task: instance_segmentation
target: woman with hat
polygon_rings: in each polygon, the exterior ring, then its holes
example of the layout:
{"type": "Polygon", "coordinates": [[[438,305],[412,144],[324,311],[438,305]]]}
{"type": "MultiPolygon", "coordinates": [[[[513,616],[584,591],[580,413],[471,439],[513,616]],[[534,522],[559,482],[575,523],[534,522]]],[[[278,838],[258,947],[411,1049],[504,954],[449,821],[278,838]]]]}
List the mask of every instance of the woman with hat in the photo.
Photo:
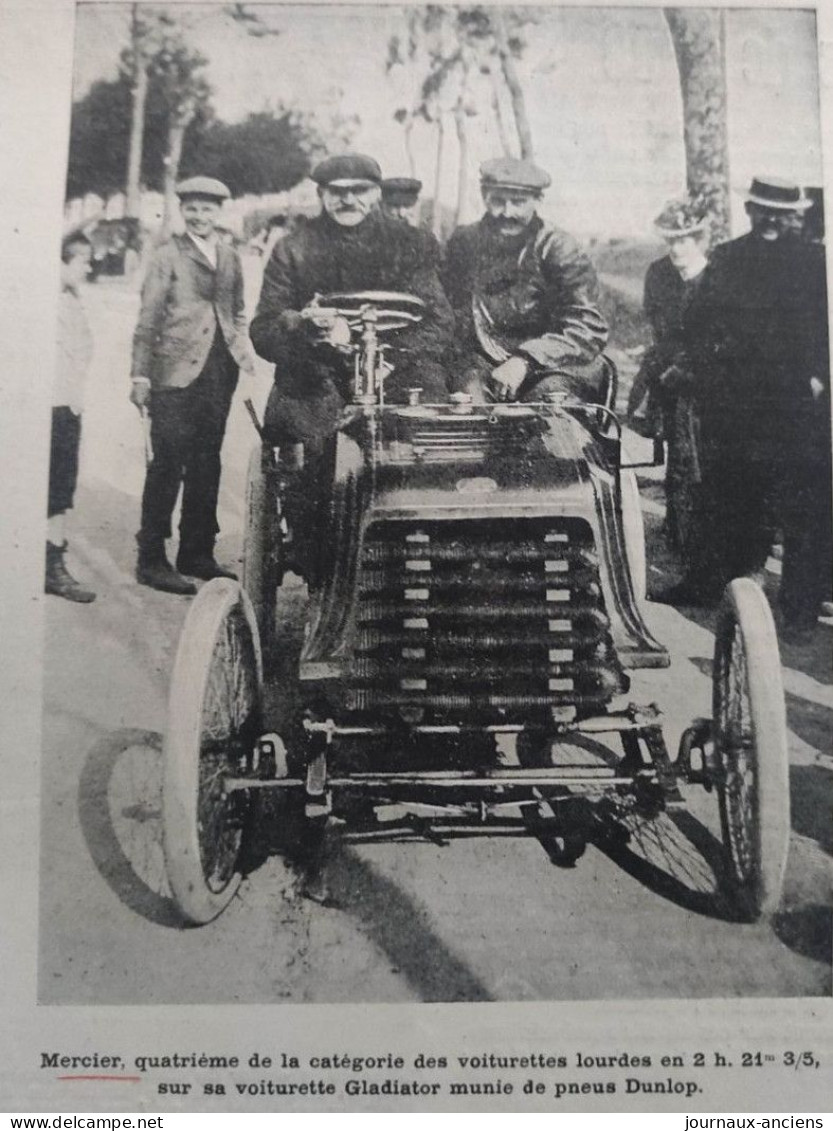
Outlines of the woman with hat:
{"type": "Polygon", "coordinates": [[[649,265],[644,284],[644,312],[652,330],[653,344],[646,353],[629,394],[627,412],[630,423],[639,431],[646,430],[665,439],[667,446],[666,497],[666,532],[673,547],[685,558],[691,536],[693,505],[692,492],[698,477],[696,443],[696,424],[690,392],[691,378],[683,340],[683,315],[707,265],[708,225],[704,204],[694,197],[669,201],[654,222],[655,229],[667,245],[667,254],[649,265]],[[639,414],[645,401],[648,407],[644,417],[639,414]]]}
{"type": "Polygon", "coordinates": [[[218,237],[217,226],[223,202],[230,194],[228,187],[216,179],[197,175],[176,186],[186,232],[173,236],[157,249],[149,265],[142,291],[141,310],[133,341],[131,401],[142,410],[150,410],[152,458],[145,479],[138,544],[137,581],[155,589],[187,595],[197,591],[189,578],[234,577],[214,559],[214,542],[219,529],[216,514],[221,469],[220,453],[230,406],[240,367],[253,368],[246,331],[242,267],[236,250],[218,237]],[[180,488],[182,492],[179,548],[175,570],[166,558],[165,541],[171,534],[171,519],[180,488]]]}

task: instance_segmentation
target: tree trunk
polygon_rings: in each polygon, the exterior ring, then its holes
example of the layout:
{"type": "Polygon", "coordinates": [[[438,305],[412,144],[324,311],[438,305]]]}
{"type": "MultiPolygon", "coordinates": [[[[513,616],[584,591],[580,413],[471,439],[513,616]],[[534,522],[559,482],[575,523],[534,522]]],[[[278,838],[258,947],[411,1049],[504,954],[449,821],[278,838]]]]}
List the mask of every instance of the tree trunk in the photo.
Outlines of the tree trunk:
{"type": "Polygon", "coordinates": [[[410,176],[416,179],[416,164],[413,151],[412,138],[412,133],[414,124],[413,117],[409,117],[403,124],[404,136],[404,141],[410,176]]]}
{"type": "Polygon", "coordinates": [[[148,85],[148,74],[146,64],[140,63],[137,67],[136,77],[133,89],[128,166],[126,185],[125,216],[137,218],[140,214],[141,192],[141,169],[143,146],[145,107],[148,85]]]}
{"type": "Polygon", "coordinates": [[[531,130],[527,113],[524,95],[514,58],[509,45],[508,35],[503,14],[499,7],[488,9],[503,73],[510,95],[520,147],[521,158],[528,160],[533,159],[534,153],[531,130]]]}
{"type": "Polygon", "coordinates": [[[130,217],[138,217],[140,213],[140,190],[145,111],[148,86],[148,70],[138,15],[138,5],[133,4],[131,11],[131,38],[135,69],[133,87],[128,164],[126,180],[125,216],[130,217]]]}
{"type": "Polygon", "coordinates": [[[166,238],[170,235],[177,206],[175,189],[179,176],[179,169],[185,132],[194,115],[194,110],[177,115],[171,115],[168,138],[168,151],[165,162],[163,186],[164,198],[164,210],[161,237],[166,238]]]}
{"type": "Polygon", "coordinates": [[[440,195],[442,180],[445,129],[441,110],[436,120],[437,128],[436,159],[435,167],[434,196],[432,210],[432,232],[439,240],[442,235],[442,212],[440,200],[440,195]]]}
{"type": "Polygon", "coordinates": [[[491,66],[489,72],[491,87],[491,102],[496,122],[502,153],[507,157],[514,156],[510,142],[500,98],[500,91],[497,74],[491,66]]]}
{"type": "Polygon", "coordinates": [[[677,61],[682,99],[687,181],[689,192],[699,195],[706,201],[710,216],[712,242],[719,242],[730,237],[729,174],[724,28],[724,14],[713,10],[665,8],[664,15],[670,31],[677,61]]]}
{"type": "Polygon", "coordinates": [[[458,168],[457,197],[454,220],[455,228],[461,224],[464,210],[466,205],[468,190],[468,135],[465,109],[459,101],[454,110],[454,117],[459,149],[458,168]]]}

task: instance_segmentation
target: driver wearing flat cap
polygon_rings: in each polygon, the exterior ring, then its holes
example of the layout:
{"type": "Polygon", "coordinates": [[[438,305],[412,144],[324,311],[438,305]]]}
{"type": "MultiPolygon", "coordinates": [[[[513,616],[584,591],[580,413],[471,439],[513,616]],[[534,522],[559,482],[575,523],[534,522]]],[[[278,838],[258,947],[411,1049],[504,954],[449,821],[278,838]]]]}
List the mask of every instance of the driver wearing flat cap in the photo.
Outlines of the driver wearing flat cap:
{"type": "Polygon", "coordinates": [[[276,442],[313,444],[338,430],[352,380],[352,358],[338,347],[346,343],[345,326],[312,300],[323,294],[371,291],[407,292],[423,300],[426,310],[421,324],[401,330],[391,338],[387,357],[394,369],[386,378],[385,395],[387,402],[405,402],[408,387],[421,387],[424,402],[447,400],[448,378],[442,361],[452,341],[453,316],[438,277],[435,260],[419,231],[383,214],[379,208],[382,177],[379,165],[372,157],[350,153],[326,158],[313,171],[322,207],[321,213],[277,244],[266,269],[259,304],[249,332],[257,354],[275,364],[274,385],[266,410],[265,427],[276,442]]]}
{"type": "Polygon", "coordinates": [[[486,212],[479,222],[459,228],[449,240],[442,279],[455,312],[464,351],[455,385],[481,400],[486,390],[499,399],[534,400],[554,391],[593,401],[600,398],[605,368],[601,353],[607,339],[607,325],[598,307],[598,283],[592,264],[570,235],[545,223],[537,214],[539,201],[552,178],[530,161],[502,158],[485,162],[481,167],[481,186],[486,212]]]}

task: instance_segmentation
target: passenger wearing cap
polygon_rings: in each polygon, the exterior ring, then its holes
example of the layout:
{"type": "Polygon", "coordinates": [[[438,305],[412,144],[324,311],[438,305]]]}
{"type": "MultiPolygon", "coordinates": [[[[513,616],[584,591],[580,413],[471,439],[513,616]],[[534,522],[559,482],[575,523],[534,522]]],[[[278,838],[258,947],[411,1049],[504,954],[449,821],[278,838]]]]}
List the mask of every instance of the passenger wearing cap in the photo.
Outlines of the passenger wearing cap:
{"type": "Polygon", "coordinates": [[[413,226],[417,226],[419,222],[419,197],[423,186],[420,180],[409,177],[395,177],[384,179],[381,184],[381,194],[382,208],[385,213],[395,219],[400,219],[413,226]]]}
{"type": "Polygon", "coordinates": [[[692,536],[693,490],[698,477],[690,367],[683,337],[683,317],[707,266],[708,222],[704,201],[687,197],[668,202],[654,222],[654,228],[666,244],[668,254],[650,264],[645,278],[643,308],[653,336],[653,343],[646,352],[629,394],[627,410],[629,422],[639,430],[664,438],[667,446],[666,483],[666,532],[672,546],[685,557],[692,536]],[[647,409],[643,418],[639,413],[647,400],[647,409]]]}
{"type": "Polygon", "coordinates": [[[823,249],[802,240],[798,220],[809,205],[800,188],[789,181],[756,176],[745,199],[752,231],[716,248],[683,320],[686,349],[692,364],[699,415],[704,537],[699,542],[697,558],[675,596],[678,603],[715,600],[729,578],[749,574],[761,582],[776,526],[785,532],[784,564],[779,599],[787,628],[799,631],[813,627],[828,578],[819,576],[807,547],[812,538],[814,503],[821,485],[813,480],[813,466],[821,446],[829,448],[827,305],[823,249]]]}
{"type": "Polygon", "coordinates": [[[481,399],[485,390],[500,399],[535,399],[551,392],[562,392],[592,401],[601,396],[605,368],[601,353],[607,339],[607,325],[598,307],[598,282],[591,262],[568,233],[547,224],[537,215],[538,203],[552,178],[529,161],[501,158],[485,162],[481,167],[481,186],[486,212],[479,222],[458,229],[450,238],[446,251],[443,280],[456,315],[463,351],[455,385],[481,399]]]}
{"type": "Polygon", "coordinates": [[[169,593],[194,594],[195,587],[188,577],[203,579],[235,576],[215,561],[214,546],[218,527],[216,513],[221,468],[220,455],[226,423],[240,367],[251,369],[253,364],[246,334],[242,267],[236,250],[216,235],[223,201],[230,196],[227,186],[211,177],[198,176],[182,181],[176,189],[186,230],[161,244],[150,261],[143,286],[140,313],[133,340],[131,401],[149,414],[152,453],[143,492],[136,577],[140,583],[169,593]],[[171,519],[181,487],[182,501],[176,569],[168,561],[164,542],[171,536],[171,519]]]}
{"type": "Polygon", "coordinates": [[[435,256],[426,245],[423,233],[383,214],[379,208],[382,176],[376,160],[360,154],[344,154],[324,159],[313,171],[322,206],[321,213],[276,245],[266,269],[258,307],[249,332],[258,354],[275,365],[274,384],[264,419],[267,432],[278,441],[307,444],[310,451],[340,427],[343,409],[349,399],[353,371],[351,356],[338,346],[346,344],[345,327],[317,302],[317,295],[380,290],[412,294],[424,301],[426,308],[422,322],[387,339],[391,346],[385,355],[394,368],[386,379],[385,394],[387,402],[406,402],[408,387],[421,387],[424,402],[447,400],[449,382],[443,361],[452,339],[453,318],[437,274],[435,256]]]}

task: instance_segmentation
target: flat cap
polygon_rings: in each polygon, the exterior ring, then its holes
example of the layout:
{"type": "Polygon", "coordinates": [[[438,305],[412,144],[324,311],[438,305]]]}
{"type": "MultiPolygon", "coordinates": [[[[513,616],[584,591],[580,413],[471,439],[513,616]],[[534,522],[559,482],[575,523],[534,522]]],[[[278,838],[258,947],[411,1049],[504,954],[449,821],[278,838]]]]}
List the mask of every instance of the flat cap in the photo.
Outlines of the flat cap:
{"type": "Polygon", "coordinates": [[[421,181],[415,178],[405,177],[394,177],[384,179],[381,184],[383,200],[406,199],[415,201],[422,189],[423,185],[421,181]]]}
{"type": "Polygon", "coordinates": [[[810,207],[812,202],[804,195],[800,186],[793,182],[779,178],[771,177],[755,176],[746,197],[747,202],[760,205],[764,207],[794,211],[802,211],[810,207]]]}
{"type": "Polygon", "coordinates": [[[222,201],[231,197],[230,189],[222,182],[217,179],[205,176],[194,176],[178,183],[175,190],[176,194],[180,199],[190,196],[199,196],[222,201]]]}
{"type": "Polygon", "coordinates": [[[340,182],[365,182],[380,184],[382,180],[382,173],[379,164],[371,157],[356,153],[344,153],[326,158],[313,169],[311,174],[313,181],[322,186],[340,182]]]}
{"type": "Polygon", "coordinates": [[[505,188],[538,194],[551,185],[551,176],[530,161],[503,157],[489,160],[483,163],[480,170],[482,188],[505,188]]]}

